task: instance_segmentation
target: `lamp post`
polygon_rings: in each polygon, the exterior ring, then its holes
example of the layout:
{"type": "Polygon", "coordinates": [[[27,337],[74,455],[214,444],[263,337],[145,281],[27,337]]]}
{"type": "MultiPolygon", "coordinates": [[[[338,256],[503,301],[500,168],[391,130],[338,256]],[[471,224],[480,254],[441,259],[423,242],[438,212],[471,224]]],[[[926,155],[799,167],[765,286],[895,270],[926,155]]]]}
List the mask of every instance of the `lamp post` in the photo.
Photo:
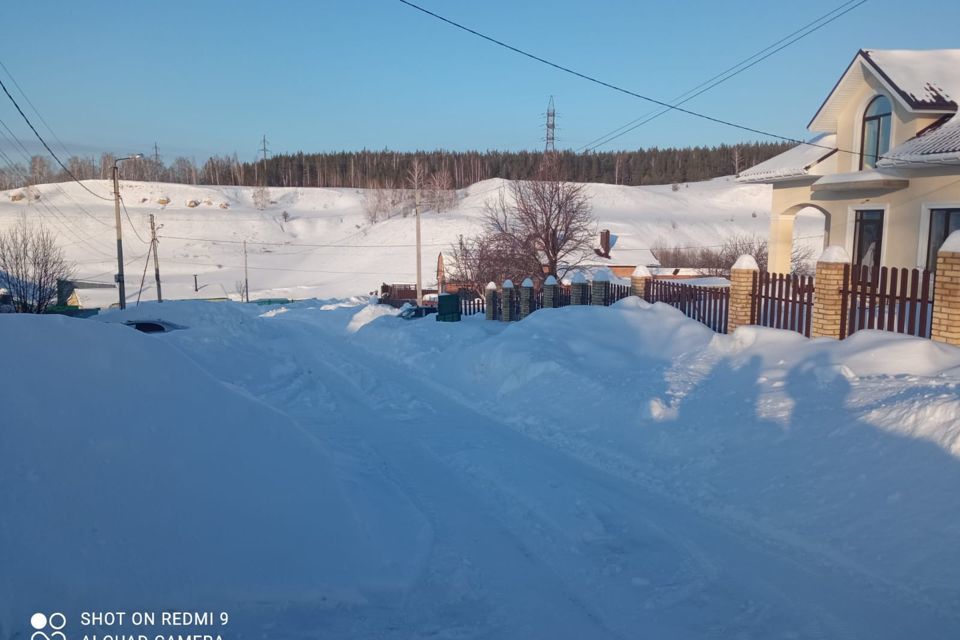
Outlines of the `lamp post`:
{"type": "Polygon", "coordinates": [[[119,290],[119,308],[124,310],[126,306],[125,297],[124,266],[122,244],[122,227],[120,213],[121,206],[120,201],[118,174],[119,169],[118,163],[126,160],[143,158],[142,154],[136,154],[114,160],[112,175],[114,188],[116,234],[117,248],[118,271],[116,278],[119,290]]]}

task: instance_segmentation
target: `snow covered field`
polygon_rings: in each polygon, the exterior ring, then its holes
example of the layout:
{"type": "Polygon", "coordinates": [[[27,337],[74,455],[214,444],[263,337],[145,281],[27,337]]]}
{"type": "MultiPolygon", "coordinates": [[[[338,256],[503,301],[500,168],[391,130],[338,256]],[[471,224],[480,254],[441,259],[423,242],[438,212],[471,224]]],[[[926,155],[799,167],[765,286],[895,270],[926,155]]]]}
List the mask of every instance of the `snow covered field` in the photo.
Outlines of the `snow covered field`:
{"type": "Polygon", "coordinates": [[[610,308],[578,307],[539,311],[520,323],[403,321],[387,309],[348,301],[306,301],[279,307],[202,302],[154,303],[88,320],[0,315],[0,341],[7,366],[0,367],[4,422],[0,440],[0,638],[27,638],[30,613],[62,609],[75,638],[80,610],[224,610],[231,616],[224,638],[950,638],[960,631],[960,350],[919,339],[864,331],[841,343],[751,327],[720,337],[668,307],[627,299],[610,308]],[[119,322],[161,318],[186,328],[145,336],[119,322]]]}
{"type": "MultiPolygon", "coordinates": [[[[136,301],[145,264],[149,234],[148,214],[155,214],[161,240],[159,252],[163,291],[166,299],[238,297],[237,283],[243,280],[243,240],[248,242],[251,297],[348,297],[373,291],[383,282],[413,282],[415,278],[414,220],[400,216],[370,225],[363,205],[370,192],[356,189],[270,188],[273,203],[263,212],[253,206],[253,188],[195,186],[123,181],[120,188],[130,216],[123,216],[127,295],[130,302],[136,301]],[[201,289],[194,293],[194,273],[201,289]]],[[[707,182],[672,186],[634,187],[594,184],[586,186],[600,228],[609,228],[618,239],[611,254],[617,264],[651,264],[650,248],[659,242],[672,246],[714,246],[737,234],[767,236],[771,193],[769,185],[739,185],[725,178],[707,182]]],[[[57,233],[80,279],[110,283],[116,268],[113,202],[96,198],[75,183],[39,186],[40,201],[10,200],[17,190],[0,193],[0,231],[10,226],[25,212],[57,233]]],[[[486,180],[460,192],[457,208],[443,213],[427,212],[423,218],[423,273],[426,286],[435,285],[437,254],[448,251],[461,235],[473,235],[486,203],[494,201],[505,184],[502,180],[486,180]]],[[[823,217],[817,214],[797,222],[797,236],[814,247],[822,247],[823,217]]],[[[115,289],[84,290],[84,306],[105,306],[117,302],[115,289]]],[[[113,187],[108,181],[87,181],[92,191],[110,197],[113,187]]],[[[144,299],[156,299],[151,264],[142,294],[144,299]]]]}

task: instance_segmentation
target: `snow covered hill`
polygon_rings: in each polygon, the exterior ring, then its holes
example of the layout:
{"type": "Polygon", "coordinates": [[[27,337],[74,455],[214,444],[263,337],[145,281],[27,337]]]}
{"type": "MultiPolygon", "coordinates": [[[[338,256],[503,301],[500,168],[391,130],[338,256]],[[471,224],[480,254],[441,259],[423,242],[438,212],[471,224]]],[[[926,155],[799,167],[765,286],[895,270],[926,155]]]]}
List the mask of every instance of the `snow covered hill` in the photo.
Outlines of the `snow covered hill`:
{"type": "MultiPolygon", "coordinates": [[[[180,185],[123,181],[120,188],[130,217],[122,215],[128,300],[136,301],[146,260],[150,213],[160,227],[160,265],[165,299],[235,297],[243,277],[243,240],[247,241],[251,296],[296,298],[362,295],[377,288],[381,282],[412,282],[415,278],[414,221],[399,215],[375,224],[369,223],[364,204],[370,193],[361,189],[270,188],[271,204],[262,212],[253,205],[253,188],[180,185]],[[193,291],[196,273],[199,291],[193,291]]],[[[660,242],[673,246],[713,246],[736,234],[768,234],[770,191],[767,185],[742,185],[723,179],[713,181],[672,186],[634,187],[594,184],[586,186],[600,228],[609,228],[617,239],[612,255],[619,264],[650,264],[649,248],[660,242]]],[[[22,213],[40,220],[57,233],[81,280],[111,282],[116,269],[114,219],[111,182],[87,181],[88,189],[108,199],[96,198],[74,182],[37,186],[38,199],[14,199],[23,189],[0,193],[0,230],[12,224],[22,213]]],[[[494,201],[505,184],[502,180],[487,180],[459,192],[457,208],[440,214],[430,212],[423,215],[423,269],[425,286],[435,284],[437,254],[447,251],[460,235],[474,234],[486,203],[494,201]]],[[[822,219],[814,217],[797,226],[802,241],[821,247],[822,219]]],[[[89,290],[83,302],[88,306],[106,306],[116,301],[114,290],[89,290]]],[[[143,289],[143,299],[155,299],[151,265],[143,289]]]]}

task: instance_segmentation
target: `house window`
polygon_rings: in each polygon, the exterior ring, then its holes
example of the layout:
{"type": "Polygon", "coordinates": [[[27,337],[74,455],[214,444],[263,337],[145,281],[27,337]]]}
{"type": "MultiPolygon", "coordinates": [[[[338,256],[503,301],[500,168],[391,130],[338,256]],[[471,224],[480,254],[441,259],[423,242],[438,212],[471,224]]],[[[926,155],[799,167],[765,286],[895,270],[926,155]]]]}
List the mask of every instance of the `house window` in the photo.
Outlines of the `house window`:
{"type": "Polygon", "coordinates": [[[882,95],[878,95],[870,102],[864,114],[861,141],[861,162],[860,169],[871,168],[875,167],[878,159],[889,150],[890,146],[892,115],[892,108],[889,99],[882,95]]]}
{"type": "Polygon", "coordinates": [[[854,233],[854,264],[871,268],[880,266],[882,243],[884,210],[856,210],[854,233]]]}
{"type": "Polygon", "coordinates": [[[937,254],[946,239],[951,233],[960,229],[960,208],[930,209],[930,226],[928,246],[927,268],[932,271],[936,269],[937,254]]]}

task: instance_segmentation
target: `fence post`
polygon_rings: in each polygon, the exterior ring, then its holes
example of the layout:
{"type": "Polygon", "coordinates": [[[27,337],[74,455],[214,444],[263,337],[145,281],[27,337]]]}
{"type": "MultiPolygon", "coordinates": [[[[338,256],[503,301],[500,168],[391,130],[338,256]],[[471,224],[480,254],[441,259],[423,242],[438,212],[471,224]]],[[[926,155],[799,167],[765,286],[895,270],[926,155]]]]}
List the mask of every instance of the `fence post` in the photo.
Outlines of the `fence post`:
{"type": "Polygon", "coordinates": [[[646,266],[641,265],[636,267],[631,276],[631,295],[645,299],[647,282],[651,281],[652,274],[646,266]]]}
{"type": "Polygon", "coordinates": [[[727,332],[732,333],[737,327],[749,325],[753,322],[752,312],[753,298],[753,286],[754,278],[759,272],[759,267],[753,256],[745,254],[739,257],[732,267],[730,273],[729,311],[727,332]]]}
{"type": "Polygon", "coordinates": [[[824,250],[817,263],[816,267],[813,309],[812,314],[811,338],[830,337],[840,339],[841,325],[846,319],[842,317],[841,310],[844,284],[843,279],[844,266],[850,262],[850,256],[842,246],[833,245],[824,250]]]}
{"type": "Polygon", "coordinates": [[[514,308],[514,297],[516,294],[514,286],[511,280],[507,278],[502,285],[501,308],[501,321],[508,322],[516,320],[513,314],[514,308]]]}
{"type": "Polygon", "coordinates": [[[555,278],[552,274],[545,279],[543,287],[543,308],[555,308],[559,307],[559,286],[556,277],[555,278]]]}
{"type": "Polygon", "coordinates": [[[610,289],[610,272],[605,269],[599,269],[593,275],[593,279],[591,289],[590,305],[606,306],[610,289]]]}
{"type": "Polygon", "coordinates": [[[931,338],[937,341],[960,346],[960,231],[954,231],[938,251],[934,284],[933,318],[931,328],[931,338]]]}
{"type": "Polygon", "coordinates": [[[495,318],[496,290],[497,288],[495,283],[491,281],[486,285],[485,292],[485,320],[494,320],[495,318]]]}
{"type": "Polygon", "coordinates": [[[520,299],[519,319],[523,319],[531,314],[533,310],[533,302],[534,284],[531,278],[527,278],[522,281],[519,294],[520,299]]]}
{"type": "Polygon", "coordinates": [[[570,305],[585,305],[589,303],[588,295],[589,285],[583,273],[577,272],[571,277],[571,292],[570,305]]]}

